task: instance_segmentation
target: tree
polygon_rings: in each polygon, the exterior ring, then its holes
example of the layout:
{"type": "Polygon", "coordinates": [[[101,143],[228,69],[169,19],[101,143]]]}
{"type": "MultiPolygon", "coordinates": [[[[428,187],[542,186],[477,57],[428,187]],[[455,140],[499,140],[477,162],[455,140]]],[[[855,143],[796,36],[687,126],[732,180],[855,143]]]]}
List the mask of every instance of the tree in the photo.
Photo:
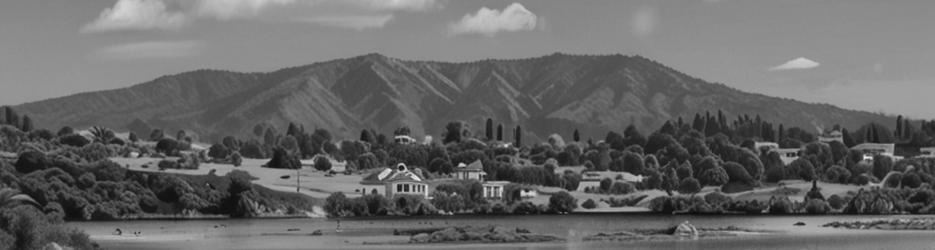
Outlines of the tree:
{"type": "Polygon", "coordinates": [[[360,137],[360,141],[366,142],[372,144],[373,144],[376,142],[374,134],[370,131],[366,129],[362,129],[361,132],[360,137]]]}
{"type": "Polygon", "coordinates": [[[597,206],[596,202],[592,199],[588,199],[582,204],[582,208],[589,209],[593,209],[597,207],[597,206]]]}
{"type": "Polygon", "coordinates": [[[402,126],[394,130],[394,136],[409,136],[411,133],[411,129],[407,126],[402,126]]]}
{"type": "Polygon", "coordinates": [[[553,211],[557,213],[569,213],[578,207],[576,199],[568,193],[564,191],[560,191],[549,198],[549,208],[553,211]]]}
{"type": "Polygon", "coordinates": [[[729,177],[725,169],[720,166],[715,166],[717,167],[707,169],[702,171],[699,179],[704,185],[709,186],[720,186],[727,183],[729,181],[729,177]]]}
{"type": "Polygon", "coordinates": [[[460,143],[464,137],[465,138],[470,137],[470,131],[467,123],[460,121],[456,121],[454,122],[450,122],[446,125],[443,143],[446,144],[454,142],[455,143],[460,143]]]}
{"type": "Polygon", "coordinates": [[[0,211],[12,208],[19,205],[28,204],[38,207],[40,205],[33,198],[27,195],[21,193],[17,190],[10,188],[4,187],[0,189],[0,211]]]}
{"type": "Polygon", "coordinates": [[[158,141],[164,138],[164,132],[160,129],[155,129],[151,132],[150,136],[150,140],[153,141],[158,141]]]}
{"type": "Polygon", "coordinates": [[[493,120],[489,118],[486,121],[485,131],[486,139],[489,140],[493,140],[494,138],[493,124],[493,120]]]}
{"type": "Polygon", "coordinates": [[[514,135],[515,139],[514,146],[518,148],[522,146],[522,130],[521,126],[517,125],[514,131],[514,135]]]}
{"type": "Polygon", "coordinates": [[[166,155],[177,155],[179,150],[179,142],[173,139],[169,138],[165,138],[159,140],[156,145],[155,150],[166,155]]]}
{"type": "Polygon", "coordinates": [[[679,185],[678,190],[679,193],[684,194],[693,194],[697,193],[701,190],[701,186],[698,180],[692,177],[688,177],[688,178],[683,179],[679,185]]]}
{"type": "Polygon", "coordinates": [[[230,151],[227,147],[222,144],[213,144],[209,149],[208,154],[211,158],[220,160],[221,159],[225,159],[230,155],[230,151]]]}
{"type": "MultiPolygon", "coordinates": [[[[645,136],[640,133],[633,124],[629,124],[626,128],[623,133],[623,137],[624,147],[628,147],[632,145],[638,145],[642,146],[646,144],[647,140],[645,136]]],[[[649,153],[654,153],[653,151],[649,153]]]]}
{"type": "Polygon", "coordinates": [[[47,169],[50,165],[50,162],[44,153],[37,151],[25,151],[27,152],[20,153],[18,158],[14,165],[16,170],[21,173],[27,174],[37,170],[47,169]]]}
{"type": "Polygon", "coordinates": [[[65,145],[67,145],[75,147],[82,147],[86,145],[91,143],[91,140],[84,136],[79,134],[68,134],[64,136],[59,138],[59,142],[65,145]]]}
{"type": "Polygon", "coordinates": [[[314,168],[317,170],[322,171],[326,171],[331,170],[332,166],[330,160],[325,157],[320,156],[318,157],[317,157],[314,163],[314,168]]]}
{"type": "Polygon", "coordinates": [[[61,137],[69,135],[74,134],[74,129],[68,126],[64,126],[58,131],[56,135],[59,137],[61,137]]]}
{"type": "Polygon", "coordinates": [[[33,122],[32,121],[30,117],[26,115],[23,115],[22,121],[22,125],[21,130],[24,132],[29,132],[33,130],[34,128],[33,122]]]}
{"type": "Polygon", "coordinates": [[[242,157],[240,153],[235,151],[236,152],[231,153],[230,155],[231,163],[234,167],[238,167],[241,166],[242,162],[242,157]]]}
{"type": "Polygon", "coordinates": [[[503,126],[502,124],[498,124],[497,129],[496,140],[499,141],[503,141],[503,126]]]}
{"type": "Polygon", "coordinates": [[[755,185],[755,180],[747,171],[743,166],[737,163],[733,162],[726,162],[723,167],[728,176],[729,182],[743,183],[749,185],[755,185]]]}
{"type": "Polygon", "coordinates": [[[575,129],[573,133],[573,140],[576,142],[580,142],[580,135],[578,129],[575,129]]]}
{"type": "MultiPolygon", "coordinates": [[[[790,171],[795,171],[795,175],[803,180],[807,181],[811,181],[817,178],[817,174],[815,168],[810,161],[804,158],[799,158],[789,164],[788,169],[790,171]]],[[[786,176],[790,176],[788,173],[786,176]]]]}
{"type": "Polygon", "coordinates": [[[882,155],[877,155],[873,157],[872,174],[877,178],[882,180],[889,172],[893,170],[893,163],[892,158],[882,155]]]}
{"type": "Polygon", "coordinates": [[[297,157],[288,153],[285,149],[277,147],[273,151],[273,156],[270,160],[265,166],[270,168],[287,169],[297,169],[301,167],[301,163],[297,157]]]}
{"type": "Polygon", "coordinates": [[[288,124],[286,136],[287,135],[295,137],[303,133],[303,131],[295,124],[291,122],[288,124]]]}
{"type": "Polygon", "coordinates": [[[130,132],[128,136],[128,138],[131,142],[135,143],[139,141],[139,138],[137,134],[133,132],[130,132]]]}

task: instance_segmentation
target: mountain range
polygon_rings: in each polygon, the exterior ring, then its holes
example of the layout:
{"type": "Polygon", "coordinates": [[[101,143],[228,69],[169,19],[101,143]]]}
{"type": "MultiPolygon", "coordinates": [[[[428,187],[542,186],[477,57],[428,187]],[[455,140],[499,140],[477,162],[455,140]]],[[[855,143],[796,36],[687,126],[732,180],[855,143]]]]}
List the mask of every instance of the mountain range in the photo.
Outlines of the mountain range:
{"type": "Polygon", "coordinates": [[[888,124],[893,118],[882,114],[844,109],[826,104],[815,104],[745,92],[717,83],[706,82],[641,56],[609,55],[572,55],[558,53],[535,58],[504,60],[486,60],[458,63],[402,60],[378,54],[370,54],[259,73],[246,73],[216,70],[199,70],[165,76],[126,88],[90,92],[17,105],[15,109],[32,117],[36,124],[46,128],[104,126],[120,131],[143,127],[159,128],[169,131],[184,129],[201,136],[202,141],[212,142],[225,135],[250,136],[256,124],[269,124],[283,131],[290,121],[308,128],[325,128],[337,137],[357,138],[361,129],[373,129],[387,134],[402,126],[408,126],[415,137],[430,135],[439,138],[448,121],[465,120],[476,133],[483,134],[485,119],[492,118],[495,124],[503,124],[506,138],[512,138],[512,128],[521,125],[528,142],[556,133],[569,137],[574,129],[580,129],[583,138],[602,139],[608,131],[620,131],[631,123],[644,132],[655,130],[666,121],[681,117],[690,123],[695,113],[722,111],[728,118],[746,114],[789,127],[796,126],[809,130],[839,124],[853,128],[869,122],[888,124]]]}

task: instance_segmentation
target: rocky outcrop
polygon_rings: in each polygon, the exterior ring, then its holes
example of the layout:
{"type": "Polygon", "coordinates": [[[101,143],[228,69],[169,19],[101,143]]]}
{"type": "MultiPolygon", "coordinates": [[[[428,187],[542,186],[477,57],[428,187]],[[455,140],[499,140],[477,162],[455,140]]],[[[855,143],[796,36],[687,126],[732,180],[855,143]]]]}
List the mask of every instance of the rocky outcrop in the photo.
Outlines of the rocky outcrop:
{"type": "Polygon", "coordinates": [[[906,219],[895,219],[885,220],[885,219],[866,221],[840,222],[833,222],[822,225],[823,227],[842,228],[850,229],[869,230],[875,229],[876,230],[935,230],[935,218],[910,218],[906,219]]]}
{"type": "Polygon", "coordinates": [[[685,221],[677,226],[673,234],[674,235],[681,238],[697,239],[699,235],[698,230],[691,224],[687,221],[685,221]]]}
{"type": "Polygon", "coordinates": [[[410,237],[410,243],[434,243],[457,242],[499,242],[503,243],[522,242],[537,242],[556,241],[561,239],[555,236],[529,233],[528,230],[511,229],[498,226],[465,226],[463,227],[449,227],[437,230],[430,233],[425,232],[415,234],[410,237]]]}

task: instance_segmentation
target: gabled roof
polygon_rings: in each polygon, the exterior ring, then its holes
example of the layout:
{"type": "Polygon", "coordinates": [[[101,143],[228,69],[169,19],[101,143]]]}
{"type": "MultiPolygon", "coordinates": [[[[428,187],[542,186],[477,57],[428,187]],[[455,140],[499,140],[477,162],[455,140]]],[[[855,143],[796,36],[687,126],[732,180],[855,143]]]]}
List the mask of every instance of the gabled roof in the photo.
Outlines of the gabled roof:
{"type": "Polygon", "coordinates": [[[388,167],[381,171],[373,173],[365,177],[360,183],[363,184],[382,184],[390,182],[407,181],[422,182],[425,178],[419,172],[421,171],[409,171],[403,164],[403,167],[395,169],[388,167]]]}
{"type": "Polygon", "coordinates": [[[459,166],[454,170],[456,171],[475,172],[479,171],[483,171],[483,165],[481,161],[480,160],[476,160],[468,165],[464,165],[464,163],[459,164],[459,166]]]}

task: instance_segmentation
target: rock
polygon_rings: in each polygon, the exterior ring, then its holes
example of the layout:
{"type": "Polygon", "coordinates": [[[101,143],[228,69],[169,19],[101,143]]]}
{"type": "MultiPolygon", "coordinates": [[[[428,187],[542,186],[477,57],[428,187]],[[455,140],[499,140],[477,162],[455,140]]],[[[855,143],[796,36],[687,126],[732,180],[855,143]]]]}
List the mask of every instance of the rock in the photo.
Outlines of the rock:
{"type": "Polygon", "coordinates": [[[430,242],[437,242],[456,241],[460,240],[461,234],[458,230],[452,227],[437,231],[431,234],[430,242]]]}
{"type": "Polygon", "coordinates": [[[698,238],[698,232],[696,228],[691,224],[687,221],[685,221],[677,226],[673,233],[674,236],[685,238],[696,239],[698,238]]]}
{"type": "Polygon", "coordinates": [[[801,222],[797,222],[793,225],[796,226],[805,226],[806,224],[806,223],[799,221],[801,222]]]}
{"type": "Polygon", "coordinates": [[[311,235],[315,236],[319,236],[323,235],[321,230],[319,229],[320,230],[316,230],[311,233],[311,235]]]}
{"type": "Polygon", "coordinates": [[[431,238],[431,236],[429,234],[425,233],[421,233],[415,235],[410,238],[410,242],[415,243],[428,243],[431,238]]]}
{"type": "Polygon", "coordinates": [[[52,250],[64,250],[64,248],[58,244],[54,242],[50,243],[49,244],[45,249],[52,250]]]}
{"type": "Polygon", "coordinates": [[[524,234],[528,234],[531,233],[528,229],[522,228],[516,228],[516,233],[524,234]]]}

